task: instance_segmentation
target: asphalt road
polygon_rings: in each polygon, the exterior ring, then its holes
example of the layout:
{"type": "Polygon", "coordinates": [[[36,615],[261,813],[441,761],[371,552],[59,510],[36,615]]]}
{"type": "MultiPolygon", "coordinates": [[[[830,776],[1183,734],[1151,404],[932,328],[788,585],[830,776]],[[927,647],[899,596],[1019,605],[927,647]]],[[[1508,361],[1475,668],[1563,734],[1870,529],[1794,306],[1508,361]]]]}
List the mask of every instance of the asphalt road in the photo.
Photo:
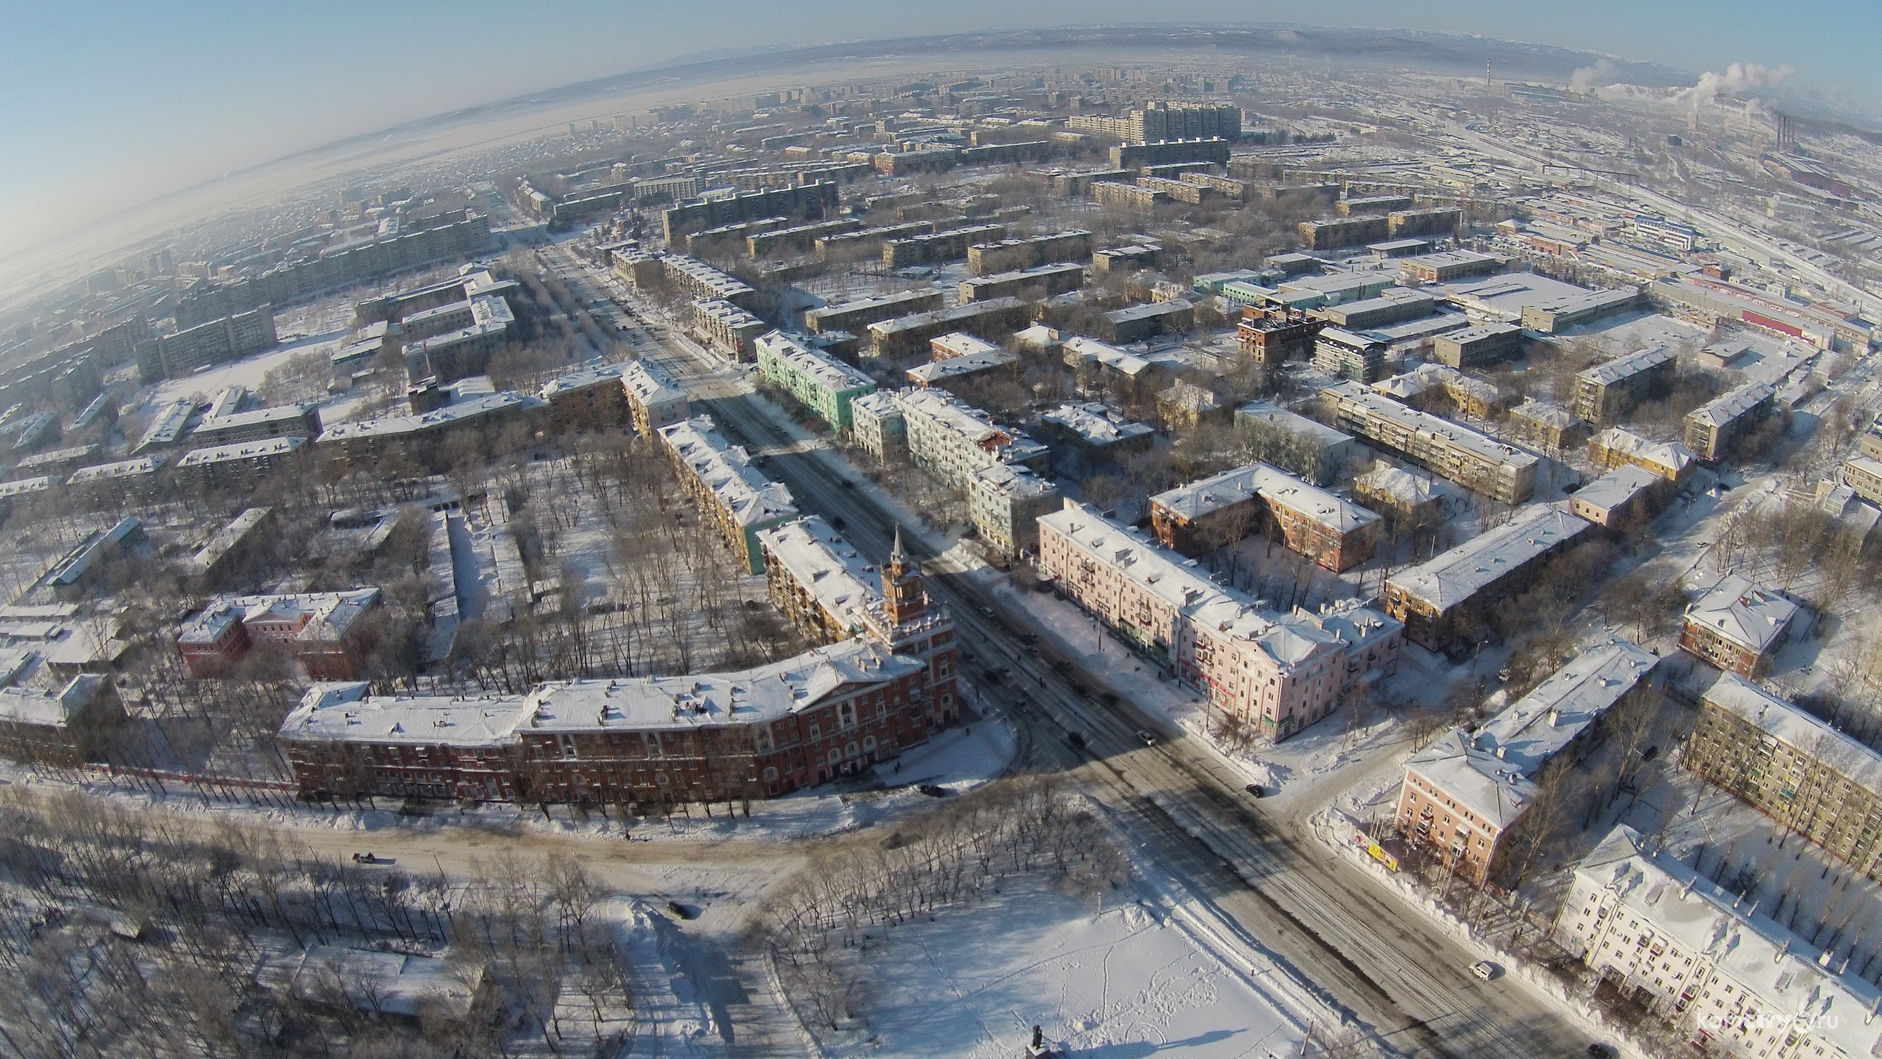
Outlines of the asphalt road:
{"type": "MultiPolygon", "coordinates": [[[[1589,1038],[1565,1018],[1506,979],[1482,983],[1467,971],[1474,955],[1315,841],[1288,835],[1241,791],[1241,782],[1183,736],[1172,738],[1125,699],[1106,700],[1104,674],[1053,668],[1060,656],[1044,641],[1035,656],[1018,637],[1027,622],[1001,614],[1001,603],[964,578],[930,572],[930,593],[951,609],[965,649],[977,657],[965,670],[974,678],[993,665],[1013,671],[998,687],[982,683],[983,699],[1000,705],[1023,732],[1033,768],[1066,770],[1116,815],[1146,857],[1179,878],[1197,899],[1214,907],[1258,947],[1270,952],[1296,984],[1350,1011],[1405,1054],[1422,1057],[1524,1059],[1586,1055],[1589,1038]],[[1159,732],[1156,746],[1146,746],[1138,731],[1159,732]],[[1087,745],[1076,751],[1066,739],[1074,731],[1087,745]]],[[[636,351],[662,361],[696,396],[695,404],[754,452],[768,456],[767,473],[789,485],[801,507],[841,520],[845,536],[868,553],[887,555],[894,524],[863,489],[844,487],[847,465],[824,445],[802,443],[773,421],[691,343],[664,331],[654,341],[631,336],[636,351]]],[[[905,540],[921,558],[922,546],[911,536],[905,540]]]]}

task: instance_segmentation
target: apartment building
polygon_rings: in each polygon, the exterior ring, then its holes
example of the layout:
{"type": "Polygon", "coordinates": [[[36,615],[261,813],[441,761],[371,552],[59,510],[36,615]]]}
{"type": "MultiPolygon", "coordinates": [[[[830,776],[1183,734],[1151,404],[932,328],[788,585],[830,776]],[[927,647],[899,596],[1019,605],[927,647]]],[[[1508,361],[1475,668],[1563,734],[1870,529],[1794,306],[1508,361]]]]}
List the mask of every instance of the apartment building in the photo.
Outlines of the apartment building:
{"type": "Polygon", "coordinates": [[[1745,578],[1734,574],[1722,576],[1687,606],[1677,646],[1724,671],[1755,680],[1767,675],[1776,651],[1781,647],[1800,611],[1798,605],[1777,592],[1757,586],[1745,578]]]}
{"type": "Polygon", "coordinates": [[[1317,221],[1300,222],[1298,232],[1303,247],[1309,251],[1361,246],[1390,238],[1390,220],[1385,216],[1357,216],[1317,221]]]}
{"type": "Polygon", "coordinates": [[[252,489],[264,478],[288,467],[309,443],[306,437],[294,436],[193,449],[179,458],[174,465],[174,474],[199,491],[229,489],[252,489]]]}
{"type": "Polygon", "coordinates": [[[1514,505],[1526,501],[1534,492],[1538,460],[1537,456],[1447,420],[1407,407],[1354,381],[1345,381],[1322,389],[1322,399],[1332,405],[1337,426],[1396,453],[1422,467],[1501,502],[1514,505]]]}
{"type": "Polygon", "coordinates": [[[1336,711],[1360,684],[1396,671],[1403,626],[1378,612],[1350,603],[1317,612],[1263,613],[1251,597],[1220,586],[1198,572],[1180,556],[1074,502],[1068,501],[1060,511],[1039,517],[1038,571],[1062,594],[1155,662],[1170,667],[1178,680],[1207,697],[1209,718],[1245,726],[1261,738],[1280,741],[1336,711]]]}
{"type": "Polygon", "coordinates": [[[774,330],[758,338],[756,343],[757,365],[763,379],[787,392],[836,431],[846,430],[851,424],[850,404],[854,398],[874,392],[877,386],[868,375],[832,357],[811,349],[785,332],[774,330]]]}
{"type": "Polygon", "coordinates": [[[187,376],[204,367],[224,363],[272,348],[278,343],[272,306],[264,304],[257,308],[203,321],[170,334],[147,340],[136,347],[139,378],[146,384],[187,376]]]}
{"type": "Polygon", "coordinates": [[[1041,414],[1037,430],[1052,443],[1056,443],[1053,465],[1062,474],[1078,476],[1112,464],[1127,455],[1149,451],[1154,445],[1155,431],[1145,424],[1128,421],[1100,402],[1060,405],[1041,414]]]}
{"type": "Polygon", "coordinates": [[[433,379],[442,384],[486,373],[491,358],[506,346],[514,323],[514,314],[505,298],[492,295],[472,298],[468,303],[469,323],[404,343],[402,354],[409,380],[433,379]]]}
{"type": "Polygon", "coordinates": [[[944,308],[944,292],[934,286],[845,301],[807,310],[804,314],[805,328],[813,334],[837,331],[859,333],[871,324],[913,314],[944,308]]]}
{"type": "Polygon", "coordinates": [[[1112,168],[1135,170],[1141,167],[1193,163],[1221,166],[1228,163],[1232,149],[1232,143],[1226,138],[1177,139],[1125,144],[1111,147],[1108,154],[1112,168]]]}
{"type": "Polygon", "coordinates": [[[1601,432],[1589,440],[1588,456],[1598,469],[1608,470],[1625,465],[1637,466],[1675,483],[1683,482],[1696,464],[1696,456],[1682,444],[1655,442],[1619,427],[1614,427],[1601,432]]]}
{"type": "Polygon", "coordinates": [[[1799,834],[1870,878],[1882,878],[1882,755],[1741,676],[1725,672],[1701,698],[1698,718],[1681,756],[1681,764],[1773,818],[1788,831],[1799,834]]]}
{"type": "Polygon", "coordinates": [[[1243,120],[1242,110],[1234,105],[1156,101],[1118,116],[1088,115],[1073,115],[1067,119],[1067,129],[1107,136],[1129,143],[1206,138],[1240,139],[1243,120]]]}
{"type": "Polygon", "coordinates": [[[1362,383],[1376,382],[1385,375],[1385,358],[1390,345],[1373,332],[1354,332],[1341,327],[1327,326],[1318,333],[1315,340],[1314,365],[1317,369],[1340,378],[1362,383]]]}
{"type": "Polygon", "coordinates": [[[724,542],[745,563],[749,573],[764,573],[763,552],[756,535],[763,529],[794,520],[801,515],[787,486],[771,481],[753,466],[745,450],[724,440],[710,416],[701,415],[656,431],[676,470],[682,490],[695,501],[702,515],[715,523],[724,542]]]}
{"type": "Polygon", "coordinates": [[[958,287],[958,300],[962,303],[984,301],[999,297],[1052,297],[1081,289],[1085,284],[1085,267],[1072,261],[997,273],[964,280],[958,287]]]}
{"type": "Polygon", "coordinates": [[[1092,233],[1085,230],[1066,230],[1033,237],[970,245],[967,251],[968,271],[978,277],[1029,269],[1052,263],[1076,261],[1091,256],[1092,233]]]}
{"type": "Polygon", "coordinates": [[[1433,392],[1442,393],[1458,414],[1484,420],[1499,417],[1514,404],[1514,398],[1503,393],[1492,383],[1440,364],[1422,364],[1413,370],[1375,383],[1372,388],[1377,392],[1407,404],[1433,392]]]}
{"type": "Polygon", "coordinates": [[[853,399],[851,403],[851,438],[855,444],[869,454],[880,464],[888,464],[903,458],[907,452],[906,420],[893,392],[879,390],[874,393],[853,399]]]}
{"type": "Polygon", "coordinates": [[[200,446],[214,446],[286,437],[314,438],[322,432],[319,405],[310,403],[257,409],[204,418],[187,436],[190,443],[200,446]]]}
{"type": "Polygon", "coordinates": [[[629,424],[632,418],[623,379],[624,365],[602,364],[575,371],[551,380],[543,386],[540,395],[546,406],[544,417],[551,431],[558,434],[613,431],[629,424]]]}
{"type": "Polygon", "coordinates": [[[1589,425],[1566,410],[1555,405],[1530,399],[1511,411],[1507,424],[1509,434],[1523,443],[1552,453],[1562,453],[1578,444],[1590,433],[1589,425]]]}
{"type": "Polygon", "coordinates": [[[666,210],[662,215],[663,238],[669,246],[688,232],[717,227],[748,220],[773,217],[819,219],[839,206],[839,187],[834,181],[821,180],[815,182],[743,192],[734,195],[718,196],[680,204],[666,210]]]}
{"type": "Polygon", "coordinates": [[[1021,362],[1017,355],[995,346],[978,352],[943,358],[908,369],[905,376],[916,386],[947,388],[971,380],[982,381],[993,378],[1005,379],[1016,382],[1021,378],[1021,362]]]}
{"type": "Polygon", "coordinates": [[[1523,330],[1517,325],[1499,322],[1485,324],[1437,336],[1432,339],[1433,354],[1441,364],[1458,369],[1475,368],[1521,354],[1524,345],[1523,330]]]}
{"type": "Polygon", "coordinates": [[[882,603],[879,569],[818,516],[812,515],[759,531],[758,540],[764,553],[768,596],[776,608],[814,645],[837,643],[867,632],[867,614],[882,603]]]}
{"type": "Polygon", "coordinates": [[[1651,691],[1650,676],[1659,658],[1631,643],[1617,640],[1580,654],[1521,699],[1473,730],[1455,729],[1407,759],[1395,814],[1396,826],[1411,844],[1433,850],[1462,877],[1477,886],[1499,880],[1508,872],[1510,851],[1539,795],[1535,779],[1547,763],[1565,754],[1574,759],[1594,740],[1601,720],[1610,710],[1651,691]]]}
{"type": "Polygon", "coordinates": [[[651,440],[661,428],[690,419],[688,396],[663,368],[650,361],[636,360],[623,365],[621,382],[627,402],[630,419],[636,432],[642,437],[651,440]]]}
{"type": "Polygon", "coordinates": [[[1260,532],[1333,571],[1344,571],[1369,560],[1381,535],[1382,521],[1379,515],[1265,463],[1252,463],[1150,497],[1151,526],[1160,545],[1185,555],[1197,556],[1221,547],[1233,547],[1249,532],[1260,532]]]}
{"type": "Polygon", "coordinates": [[[1030,313],[1029,307],[1017,298],[1005,297],[900,317],[870,324],[868,328],[870,354],[885,363],[901,364],[926,354],[933,339],[952,332],[962,331],[990,341],[997,341],[1027,325],[1030,313]]]}
{"type": "Polygon", "coordinates": [[[1102,314],[1101,334],[1105,341],[1118,344],[1127,344],[1148,340],[1163,334],[1184,334],[1193,326],[1193,304],[1186,299],[1178,298],[1172,300],[1125,307],[1102,314]]]}
{"type": "Polygon", "coordinates": [[[964,260],[968,255],[970,246],[1004,238],[1007,230],[1004,224],[981,224],[888,240],[882,244],[882,260],[885,268],[894,269],[964,260]]]}
{"type": "Polygon", "coordinates": [[[536,396],[508,391],[475,395],[425,412],[329,425],[314,442],[316,450],[331,469],[342,474],[351,469],[375,466],[389,459],[406,459],[435,474],[449,468],[468,445],[481,452],[493,440],[514,431],[518,437],[532,436],[539,427],[548,403],[536,396]]]}
{"type": "Polygon", "coordinates": [[[1697,1054],[1753,1059],[1853,1059],[1882,1052],[1882,1025],[1873,1014],[1882,1004],[1882,992],[1798,935],[1744,901],[1740,894],[1715,884],[1630,827],[1618,824],[1577,866],[1554,926],[1555,943],[1593,970],[1602,982],[1669,1021],[1697,1054]]]}
{"type": "Polygon", "coordinates": [[[1625,464],[1586,484],[1569,497],[1568,504],[1571,513],[1597,526],[1619,531],[1642,525],[1655,515],[1672,492],[1668,480],[1651,471],[1632,464],[1625,464]]]}
{"type": "Polygon", "coordinates": [[[102,757],[108,739],[126,720],[125,711],[112,683],[101,675],[87,673],[75,675],[57,689],[0,686],[0,755],[15,761],[69,767],[102,757]]]}
{"type": "Polygon", "coordinates": [[[1371,470],[1355,478],[1353,484],[1354,497],[1358,503],[1403,527],[1434,526],[1443,520],[1444,499],[1431,479],[1381,462],[1371,470]]]}
{"type": "Polygon", "coordinates": [[[691,299],[703,301],[724,301],[749,311],[756,307],[757,291],[742,281],[691,257],[669,254],[659,259],[666,279],[691,299]]]}
{"type": "Polygon", "coordinates": [[[728,301],[714,299],[697,301],[693,303],[695,327],[710,347],[728,359],[742,363],[751,361],[755,355],[754,341],[769,327],[760,318],[728,301]]]}
{"type": "Polygon", "coordinates": [[[362,636],[364,619],[382,601],[379,588],[365,588],[339,592],[218,597],[182,624],[176,639],[177,649],[191,677],[201,679],[224,675],[253,648],[263,645],[288,660],[299,663],[312,680],[357,680],[368,645],[362,636]]]}
{"type": "Polygon", "coordinates": [[[1882,506],[1882,462],[1870,456],[1857,456],[1848,460],[1842,465],[1840,474],[1842,482],[1850,487],[1856,494],[1872,504],[1882,506]]]}
{"type": "MultiPolygon", "coordinates": [[[[860,624],[860,633],[792,658],[734,673],[553,682],[522,696],[388,698],[368,695],[366,684],[316,684],[284,723],[278,736],[302,794],[359,794],[650,806],[773,796],[862,771],[926,740],[933,729],[958,719],[957,660],[952,620],[926,594],[921,571],[903,551],[899,536],[866,603],[803,600],[793,606],[799,621],[830,604],[835,625],[860,624]]],[[[770,581],[791,599],[847,564],[820,523],[791,540],[769,535],[788,581],[770,581]]]]}
{"type": "Polygon", "coordinates": [[[72,473],[65,483],[68,495],[77,502],[91,507],[118,500],[147,501],[156,496],[160,473],[166,462],[165,456],[150,455],[128,460],[80,468],[72,473]]]}
{"type": "Polygon", "coordinates": [[[1592,527],[1589,523],[1552,505],[1535,505],[1500,526],[1389,578],[1386,589],[1386,611],[1391,617],[1405,624],[1407,638],[1433,651],[1443,650],[1459,638],[1469,636],[1495,605],[1532,585],[1549,560],[1575,542],[1592,527]]]}
{"type": "MultiPolygon", "coordinates": [[[[1091,258],[1093,274],[1100,276],[1107,276],[1114,272],[1125,274],[1155,267],[1161,258],[1162,248],[1156,244],[1140,243],[1094,251],[1091,258]]],[[[1128,175],[1120,172],[1112,175],[1120,177],[1128,175]]],[[[1074,195],[1082,193],[1073,190],[1074,195]]]]}
{"type": "Polygon", "coordinates": [[[1037,543],[1036,519],[1061,507],[1061,497],[1057,485],[1021,464],[996,463],[974,472],[966,491],[970,517],[981,540],[1001,555],[1009,558],[1033,552],[1037,543]]]}
{"type": "Polygon", "coordinates": [[[913,389],[898,392],[893,397],[903,420],[908,454],[915,464],[954,488],[968,492],[976,472],[997,464],[1023,465],[1041,474],[1046,470],[1050,451],[1021,432],[996,425],[981,412],[942,390],[913,389]]]}
{"type": "Polygon", "coordinates": [[[1252,452],[1262,460],[1319,486],[1331,485],[1351,457],[1358,453],[1358,444],[1352,436],[1269,402],[1253,402],[1236,409],[1235,424],[1248,438],[1252,452]]]}
{"type": "Polygon", "coordinates": [[[1246,305],[1237,327],[1237,340],[1244,354],[1270,368],[1278,367],[1286,361],[1305,359],[1313,354],[1317,336],[1327,321],[1307,317],[1304,313],[1282,309],[1270,310],[1246,305]]]}
{"type": "Polygon", "coordinates": [[[1570,411],[1580,418],[1596,425],[1608,425],[1638,403],[1664,396],[1670,391],[1676,369],[1676,358],[1672,351],[1663,346],[1654,346],[1586,369],[1576,375],[1570,411]]]}
{"type": "Polygon", "coordinates": [[[1776,389],[1769,383],[1754,381],[1735,388],[1688,413],[1684,420],[1684,445],[1700,460],[1711,462],[1719,460],[1732,440],[1770,415],[1775,407],[1776,389]]]}
{"type": "Polygon", "coordinates": [[[1402,279],[1425,284],[1448,283],[1459,279],[1496,274],[1507,267],[1507,259],[1475,252],[1459,250],[1413,256],[1398,260],[1398,268],[1402,279]]]}
{"type": "Polygon", "coordinates": [[[1389,237],[1396,239],[1414,236],[1431,235],[1451,236],[1462,223],[1462,211],[1455,207],[1434,207],[1430,208],[1393,210],[1388,215],[1389,237]]]}

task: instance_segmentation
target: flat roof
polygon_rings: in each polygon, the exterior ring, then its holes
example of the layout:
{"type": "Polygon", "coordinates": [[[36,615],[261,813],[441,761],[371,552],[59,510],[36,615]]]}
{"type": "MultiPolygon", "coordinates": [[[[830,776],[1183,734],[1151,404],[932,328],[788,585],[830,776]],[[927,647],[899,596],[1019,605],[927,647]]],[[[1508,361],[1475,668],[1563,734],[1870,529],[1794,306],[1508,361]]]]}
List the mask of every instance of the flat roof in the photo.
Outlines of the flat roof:
{"type": "Polygon", "coordinates": [[[1185,299],[1180,298],[1165,302],[1155,302],[1127,307],[1104,313],[1104,318],[1113,324],[1121,323],[1173,314],[1193,309],[1192,303],[1185,299]]]}
{"type": "Polygon", "coordinates": [[[1238,420],[1244,417],[1264,422],[1293,434],[1306,436],[1329,447],[1353,441],[1353,437],[1343,432],[1270,402],[1253,402],[1240,406],[1236,412],[1238,420]]]}
{"type": "Polygon", "coordinates": [[[297,436],[289,436],[256,440],[191,450],[179,459],[176,465],[178,469],[214,464],[289,455],[308,443],[308,438],[297,436]]]}
{"type": "Polygon", "coordinates": [[[102,480],[112,480],[146,474],[153,474],[166,464],[165,457],[152,455],[134,459],[81,468],[73,473],[67,480],[67,485],[81,485],[102,480]]]}
{"type": "Polygon", "coordinates": [[[1607,511],[1630,501],[1644,491],[1664,483],[1664,479],[1650,471],[1632,464],[1625,464],[1582,486],[1573,496],[1572,503],[1585,504],[1598,510],[1607,511]]]}
{"type": "Polygon", "coordinates": [[[950,323],[1005,312],[1024,307],[1025,303],[1015,297],[1003,297],[899,317],[891,320],[875,322],[868,326],[872,334],[878,337],[889,336],[905,331],[920,330],[939,324],[950,323]]]}
{"type": "Polygon", "coordinates": [[[11,723],[65,729],[88,707],[104,685],[104,676],[86,673],[75,677],[58,690],[47,690],[9,686],[0,687],[0,719],[11,723]]]}
{"type": "Polygon", "coordinates": [[[541,398],[511,391],[472,397],[425,413],[335,424],[325,428],[317,440],[321,443],[416,432],[474,418],[511,408],[531,409],[545,407],[546,403],[541,398]]]}

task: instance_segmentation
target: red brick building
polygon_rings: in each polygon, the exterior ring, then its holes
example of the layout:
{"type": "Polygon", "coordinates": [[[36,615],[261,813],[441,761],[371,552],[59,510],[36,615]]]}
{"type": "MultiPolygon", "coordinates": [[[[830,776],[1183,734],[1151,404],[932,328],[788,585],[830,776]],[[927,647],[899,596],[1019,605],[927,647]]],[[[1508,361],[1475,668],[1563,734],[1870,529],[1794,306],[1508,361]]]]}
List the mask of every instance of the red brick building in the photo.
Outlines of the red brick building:
{"type": "Polygon", "coordinates": [[[330,593],[220,597],[184,624],[177,638],[177,647],[193,679],[221,676],[258,644],[300,664],[314,680],[351,680],[357,678],[363,646],[359,636],[361,619],[381,600],[377,587],[330,593]]]}
{"type": "Polygon", "coordinates": [[[1237,542],[1249,532],[1261,532],[1328,569],[1342,571],[1365,562],[1373,555],[1383,524],[1379,515],[1267,464],[1254,463],[1151,497],[1151,519],[1157,538],[1166,547],[1192,557],[1237,542]]]}

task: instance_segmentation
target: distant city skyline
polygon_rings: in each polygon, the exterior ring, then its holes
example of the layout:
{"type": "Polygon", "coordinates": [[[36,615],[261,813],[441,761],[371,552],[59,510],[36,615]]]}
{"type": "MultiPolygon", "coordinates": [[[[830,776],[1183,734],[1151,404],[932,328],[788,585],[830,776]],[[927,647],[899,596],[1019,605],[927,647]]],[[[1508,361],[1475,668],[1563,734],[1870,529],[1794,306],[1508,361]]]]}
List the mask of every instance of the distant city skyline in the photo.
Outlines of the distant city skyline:
{"type": "MultiPolygon", "coordinates": [[[[0,262],[95,219],[227,172],[413,119],[644,67],[690,53],[950,32],[1143,21],[1143,7],[1109,0],[1017,6],[978,0],[923,7],[824,0],[779,6],[739,0],[678,5],[571,0],[528,17],[515,5],[469,0],[450,5],[380,5],[351,0],[269,6],[202,0],[163,8],[111,0],[82,0],[13,12],[0,57],[0,262]]],[[[1434,0],[1412,12],[1377,0],[1273,0],[1263,3],[1199,0],[1176,12],[1184,22],[1276,22],[1461,32],[1608,53],[1700,72],[1745,63],[1795,68],[1794,87],[1867,110],[1882,109],[1882,72],[1873,67],[1867,46],[1882,30],[1882,10],[1820,0],[1787,3],[1778,19],[1770,6],[1745,0],[1643,4],[1604,0],[1542,7],[1471,0],[1434,0]]]]}

